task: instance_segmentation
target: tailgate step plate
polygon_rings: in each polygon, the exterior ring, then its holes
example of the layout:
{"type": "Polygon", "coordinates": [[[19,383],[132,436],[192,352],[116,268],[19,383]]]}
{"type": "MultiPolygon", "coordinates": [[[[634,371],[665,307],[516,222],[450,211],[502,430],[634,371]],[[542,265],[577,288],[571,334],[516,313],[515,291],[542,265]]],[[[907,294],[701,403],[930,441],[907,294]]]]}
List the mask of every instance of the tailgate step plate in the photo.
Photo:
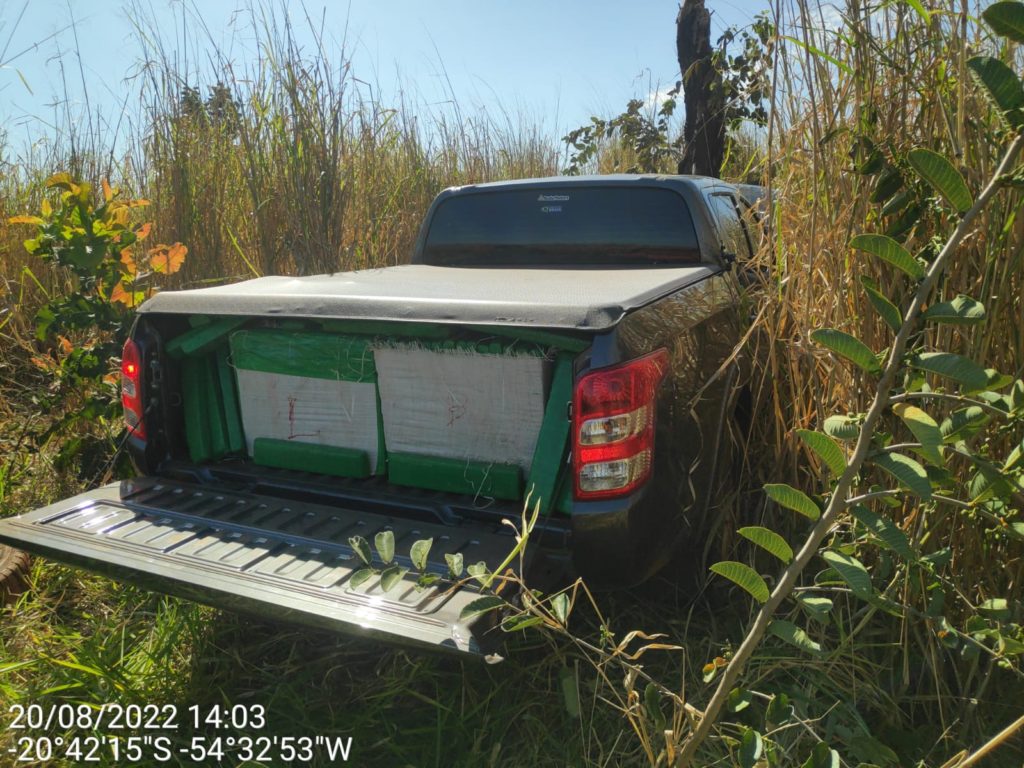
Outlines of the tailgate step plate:
{"type": "Polygon", "coordinates": [[[487,643],[482,634],[494,625],[493,616],[462,622],[459,614],[481,593],[469,586],[454,587],[447,579],[425,589],[416,585],[418,576],[409,559],[410,546],[419,539],[433,539],[427,570],[444,578],[448,572],[444,554],[462,553],[466,565],[483,560],[492,570],[500,564],[516,542],[508,533],[477,526],[445,526],[335,507],[238,492],[215,491],[199,485],[156,478],[139,478],[108,485],[23,515],[0,520],[0,542],[157,591],[217,606],[359,635],[471,653],[485,653],[502,634],[496,629],[487,643]],[[353,587],[352,575],[364,567],[347,540],[357,534],[372,543],[377,532],[394,531],[396,563],[410,571],[386,593],[377,575],[353,587]]]}

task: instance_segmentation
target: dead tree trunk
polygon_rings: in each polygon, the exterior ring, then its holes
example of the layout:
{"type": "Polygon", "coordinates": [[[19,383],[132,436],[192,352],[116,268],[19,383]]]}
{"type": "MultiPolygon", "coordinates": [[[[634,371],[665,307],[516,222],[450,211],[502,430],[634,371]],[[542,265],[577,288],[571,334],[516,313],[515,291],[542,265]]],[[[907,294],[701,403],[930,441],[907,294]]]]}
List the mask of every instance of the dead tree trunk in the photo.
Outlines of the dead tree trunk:
{"type": "Polygon", "coordinates": [[[710,15],[703,0],[684,0],[678,12],[676,42],[678,59],[682,76],[685,112],[683,155],[678,165],[678,172],[719,177],[724,158],[725,138],[724,106],[721,73],[713,66],[710,36],[710,15]]]}

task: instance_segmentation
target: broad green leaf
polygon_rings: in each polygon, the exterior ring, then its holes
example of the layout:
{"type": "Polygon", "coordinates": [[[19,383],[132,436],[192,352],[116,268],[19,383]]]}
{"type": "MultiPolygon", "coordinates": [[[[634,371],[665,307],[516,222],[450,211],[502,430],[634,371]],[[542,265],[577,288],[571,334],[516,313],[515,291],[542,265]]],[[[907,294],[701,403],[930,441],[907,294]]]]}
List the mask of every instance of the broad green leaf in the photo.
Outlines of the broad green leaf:
{"type": "Polygon", "coordinates": [[[904,0],[919,16],[926,24],[930,22],[931,18],[931,13],[928,11],[920,0],[904,0]]]}
{"type": "MultiPolygon", "coordinates": [[[[903,187],[905,182],[900,172],[897,168],[889,166],[879,177],[869,199],[873,203],[881,203],[891,198],[903,187]]],[[[878,157],[881,158],[881,153],[877,153],[878,157]]],[[[861,169],[862,173],[867,171],[861,169]]]]}
{"type": "Polygon", "coordinates": [[[814,747],[809,758],[802,764],[801,768],[840,768],[841,764],[839,754],[834,750],[829,748],[825,742],[818,742],[814,747]]]}
{"type": "Polygon", "coordinates": [[[741,768],[754,768],[760,759],[763,752],[763,739],[760,733],[753,729],[747,728],[744,732],[740,740],[739,761],[741,768]]]}
{"type": "Polygon", "coordinates": [[[372,561],[372,552],[368,541],[362,536],[357,535],[348,538],[348,542],[359,557],[366,565],[370,565],[372,561]]]}
{"type": "Polygon", "coordinates": [[[1002,467],[1002,472],[1010,472],[1024,465],[1024,441],[1023,441],[1011,451],[1006,458],[1002,467]]]}
{"type": "Polygon", "coordinates": [[[994,618],[1001,619],[1007,619],[1011,616],[1007,599],[1003,598],[991,598],[984,601],[978,606],[978,610],[983,613],[994,618]]]}
{"type": "Polygon", "coordinates": [[[930,415],[921,409],[908,403],[902,402],[893,406],[893,411],[907,426],[921,445],[920,452],[926,459],[937,466],[942,466],[944,462],[942,454],[942,434],[938,425],[930,415]]]}
{"type": "Polygon", "coordinates": [[[898,333],[902,325],[902,316],[898,308],[893,304],[883,295],[877,289],[872,280],[866,277],[862,277],[861,281],[871,303],[888,327],[898,333]]]}
{"type": "Polygon", "coordinates": [[[552,596],[550,603],[552,612],[561,625],[566,625],[570,609],[570,603],[569,596],[564,592],[552,596]]]}
{"type": "Polygon", "coordinates": [[[384,564],[390,564],[394,557],[395,542],[393,530],[384,530],[377,533],[374,539],[374,543],[379,556],[384,564]]]}
{"type": "Polygon", "coordinates": [[[904,210],[908,205],[916,200],[916,190],[912,189],[907,189],[892,197],[882,208],[880,213],[883,217],[898,214],[904,210]]]}
{"type": "Polygon", "coordinates": [[[737,531],[739,534],[785,563],[789,563],[793,557],[793,551],[783,537],[771,530],[759,526],[743,527],[737,531]]]}
{"type": "Polygon", "coordinates": [[[835,353],[849,360],[862,369],[870,373],[881,373],[881,367],[874,353],[863,342],[849,334],[835,329],[828,328],[816,330],[811,333],[812,340],[826,347],[835,353]]]}
{"type": "Polygon", "coordinates": [[[953,443],[966,438],[974,434],[988,423],[990,417],[981,406],[969,406],[969,407],[956,410],[940,424],[940,430],[945,443],[953,443]]]}
{"type": "Polygon", "coordinates": [[[518,614],[520,615],[511,616],[503,620],[501,626],[504,631],[508,632],[521,631],[531,627],[543,624],[544,619],[538,616],[532,616],[528,614],[518,614]]]}
{"type": "Polygon", "coordinates": [[[978,471],[970,483],[971,501],[977,503],[987,500],[994,496],[1006,502],[1012,502],[1014,492],[1019,490],[1018,484],[1010,477],[1004,474],[997,465],[977,455],[968,453],[965,457],[976,467],[978,471]]]}
{"type": "Polygon", "coordinates": [[[929,372],[952,379],[963,386],[969,391],[977,391],[987,387],[989,378],[984,368],[968,358],[949,352],[930,352],[918,354],[909,360],[910,367],[929,372]]]}
{"type": "Polygon", "coordinates": [[[712,565],[709,570],[728,579],[752,595],[758,602],[763,603],[767,601],[770,595],[769,589],[763,578],[747,565],[734,561],[722,561],[712,565]]]}
{"type": "Polygon", "coordinates": [[[861,597],[868,597],[872,595],[872,585],[870,577],[864,565],[856,558],[831,550],[825,550],[821,556],[840,576],[847,584],[853,593],[861,597]]]}
{"type": "Polygon", "coordinates": [[[915,554],[905,533],[891,520],[877,514],[863,505],[858,504],[852,507],[851,514],[884,544],[888,548],[908,560],[915,560],[915,554]]]}
{"type": "Polygon", "coordinates": [[[766,484],[763,489],[769,497],[781,506],[794,511],[812,520],[817,520],[820,516],[820,509],[816,502],[802,492],[785,484],[766,484]]]}
{"type": "Polygon", "coordinates": [[[454,553],[445,553],[445,559],[449,569],[449,574],[456,579],[462,576],[464,565],[464,558],[462,552],[458,552],[454,553]]]}
{"type": "Polygon", "coordinates": [[[363,568],[356,571],[349,580],[348,586],[353,589],[359,586],[375,575],[375,571],[370,568],[363,568]]]}
{"type": "Polygon", "coordinates": [[[414,567],[421,571],[426,569],[429,553],[433,542],[433,538],[418,540],[412,544],[410,551],[410,558],[414,567]]]}
{"type": "Polygon", "coordinates": [[[418,589],[425,589],[431,586],[441,580],[440,576],[434,573],[423,572],[418,577],[416,581],[416,585],[418,589]]]}
{"type": "Polygon", "coordinates": [[[401,581],[404,576],[409,570],[397,565],[392,565],[381,572],[381,587],[384,592],[388,592],[401,581]]]}
{"type": "Polygon", "coordinates": [[[730,691],[727,698],[727,707],[731,713],[738,713],[748,708],[754,698],[750,690],[737,687],[730,691]]]}
{"type": "Polygon", "coordinates": [[[851,417],[839,415],[827,417],[823,425],[823,428],[826,434],[836,439],[846,441],[853,441],[857,439],[860,433],[861,423],[859,419],[851,417]]]}
{"type": "Polygon", "coordinates": [[[842,475],[847,466],[844,454],[839,445],[827,435],[815,431],[801,429],[796,432],[800,438],[823,462],[833,476],[838,477],[842,475]]]}
{"type": "Polygon", "coordinates": [[[1010,39],[1016,42],[1024,42],[1024,4],[1010,0],[997,2],[987,7],[982,13],[982,17],[993,30],[999,35],[1010,39]]]}
{"type": "Polygon", "coordinates": [[[932,487],[927,473],[923,466],[910,457],[897,453],[884,453],[873,457],[872,462],[895,478],[899,484],[907,488],[924,500],[930,500],[932,493],[932,487]]]}
{"type": "Polygon", "coordinates": [[[1001,633],[998,637],[997,652],[1004,656],[1012,656],[1024,654],[1024,643],[1001,633]]]}
{"type": "Polygon", "coordinates": [[[766,721],[774,725],[780,725],[786,722],[792,714],[792,708],[788,695],[784,693],[778,693],[773,696],[766,709],[766,721]]]}
{"type": "Polygon", "coordinates": [[[973,204],[973,198],[959,171],[943,156],[931,150],[923,148],[915,148],[908,153],[908,160],[915,171],[959,212],[964,213],[970,209],[973,204]]]}
{"type": "Polygon", "coordinates": [[[460,619],[463,620],[497,609],[505,605],[505,600],[499,596],[493,595],[486,595],[472,601],[463,608],[460,614],[460,619]]]}
{"type": "Polygon", "coordinates": [[[830,620],[830,613],[833,607],[833,601],[828,598],[810,595],[805,593],[796,593],[795,598],[800,606],[804,609],[810,618],[822,623],[828,623],[830,620]]]}
{"type": "MultiPolygon", "coordinates": [[[[986,368],[987,386],[988,390],[998,390],[1011,385],[1014,381],[1013,377],[1002,373],[994,369],[986,368]]],[[[1000,406],[1001,403],[1005,403],[1005,409],[1008,413],[1012,408],[1012,403],[1009,397],[1004,398],[994,392],[982,392],[979,396],[985,398],[994,405],[1000,406]]]]}
{"type": "Polygon", "coordinates": [[[1003,114],[1012,126],[1020,128],[1021,114],[1014,112],[1024,107],[1024,89],[1019,78],[1013,70],[1001,60],[987,56],[976,56],[967,61],[967,65],[975,77],[981,84],[996,106],[1003,114]]]}
{"type": "Polygon", "coordinates": [[[1019,379],[1014,382],[1013,387],[1009,395],[1011,411],[1015,413],[1024,411],[1024,380],[1019,379]]]}
{"type": "Polygon", "coordinates": [[[871,254],[885,261],[915,279],[920,279],[924,277],[925,271],[921,265],[904,247],[891,237],[885,235],[871,234],[861,234],[852,238],[850,242],[851,247],[871,254]]]}
{"type": "Polygon", "coordinates": [[[482,584],[485,583],[489,576],[489,572],[486,564],[483,560],[466,567],[466,572],[472,577],[482,584]]]}
{"type": "Polygon", "coordinates": [[[805,631],[791,622],[783,620],[773,620],[769,626],[768,633],[814,656],[820,656],[823,650],[821,645],[809,637],[805,631]]]}
{"type": "Polygon", "coordinates": [[[986,319],[986,311],[984,306],[979,302],[965,295],[961,294],[950,301],[936,303],[923,312],[923,316],[926,320],[943,323],[959,325],[973,325],[981,323],[986,319]]]}

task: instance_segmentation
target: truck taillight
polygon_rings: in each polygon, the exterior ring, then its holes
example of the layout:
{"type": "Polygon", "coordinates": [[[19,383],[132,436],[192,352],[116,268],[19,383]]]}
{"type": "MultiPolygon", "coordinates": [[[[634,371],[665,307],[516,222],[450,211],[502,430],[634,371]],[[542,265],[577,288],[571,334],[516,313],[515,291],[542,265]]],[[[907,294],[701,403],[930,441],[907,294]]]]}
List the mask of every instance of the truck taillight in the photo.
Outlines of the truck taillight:
{"type": "Polygon", "coordinates": [[[138,346],[133,340],[129,339],[124,344],[121,363],[121,373],[122,401],[125,425],[131,436],[142,439],[146,437],[143,413],[141,371],[142,373],[142,357],[138,346]]]}
{"type": "Polygon", "coordinates": [[[573,464],[575,480],[575,498],[582,500],[598,499],[626,495],[644,483],[650,475],[653,460],[655,407],[657,390],[668,369],[669,356],[664,348],[618,366],[595,370],[583,376],[576,385],[573,403],[573,464]]]}

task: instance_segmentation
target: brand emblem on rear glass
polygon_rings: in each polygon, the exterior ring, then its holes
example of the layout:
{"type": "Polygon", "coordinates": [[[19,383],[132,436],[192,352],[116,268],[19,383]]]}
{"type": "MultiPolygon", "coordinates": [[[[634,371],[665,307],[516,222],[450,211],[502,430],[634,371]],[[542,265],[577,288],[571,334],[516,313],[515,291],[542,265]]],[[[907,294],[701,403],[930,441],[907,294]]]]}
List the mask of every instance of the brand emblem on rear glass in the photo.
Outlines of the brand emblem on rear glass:
{"type": "Polygon", "coordinates": [[[538,202],[564,202],[570,200],[570,196],[566,195],[548,195],[540,194],[537,199],[538,202]]]}
{"type": "Polygon", "coordinates": [[[558,205],[550,205],[546,206],[541,206],[541,213],[558,213],[562,211],[562,206],[558,205]]]}

